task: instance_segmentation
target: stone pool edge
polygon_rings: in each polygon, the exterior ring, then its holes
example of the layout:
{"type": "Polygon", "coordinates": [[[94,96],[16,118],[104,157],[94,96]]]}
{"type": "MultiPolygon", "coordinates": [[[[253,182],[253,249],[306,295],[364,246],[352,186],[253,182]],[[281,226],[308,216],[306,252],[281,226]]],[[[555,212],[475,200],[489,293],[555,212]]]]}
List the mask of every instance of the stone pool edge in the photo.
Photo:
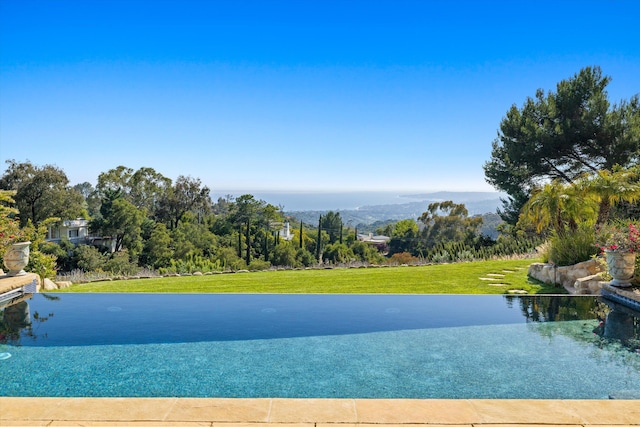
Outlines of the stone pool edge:
{"type": "Polygon", "coordinates": [[[389,424],[474,426],[479,424],[492,425],[640,426],[640,400],[557,400],[423,399],[289,399],[273,398],[251,399],[215,398],[94,398],[0,397],[0,426],[64,426],[68,425],[101,426],[133,425],[138,426],[212,426],[219,423],[245,425],[280,425],[291,424],[318,426],[338,424],[380,425],[389,424]]]}

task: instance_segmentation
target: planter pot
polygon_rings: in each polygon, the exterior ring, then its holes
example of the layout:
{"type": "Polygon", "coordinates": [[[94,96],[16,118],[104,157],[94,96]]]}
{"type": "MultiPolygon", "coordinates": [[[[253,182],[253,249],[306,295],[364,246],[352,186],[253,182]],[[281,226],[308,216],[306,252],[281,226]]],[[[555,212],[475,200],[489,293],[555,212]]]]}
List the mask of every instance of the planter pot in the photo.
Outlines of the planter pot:
{"type": "Polygon", "coordinates": [[[6,252],[3,258],[4,266],[9,270],[7,274],[9,276],[21,276],[27,273],[23,270],[29,262],[30,242],[13,243],[6,252]]]}
{"type": "Polygon", "coordinates": [[[619,287],[631,287],[630,281],[634,276],[636,253],[624,251],[605,251],[606,260],[609,273],[613,279],[610,283],[611,285],[619,287]]]}

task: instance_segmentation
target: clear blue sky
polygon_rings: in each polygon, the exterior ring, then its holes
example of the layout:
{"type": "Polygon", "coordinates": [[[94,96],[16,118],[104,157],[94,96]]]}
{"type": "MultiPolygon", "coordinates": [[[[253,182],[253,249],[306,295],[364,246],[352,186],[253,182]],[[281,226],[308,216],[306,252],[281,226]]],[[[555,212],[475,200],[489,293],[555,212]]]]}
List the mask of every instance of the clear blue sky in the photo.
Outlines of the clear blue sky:
{"type": "Polygon", "coordinates": [[[609,87],[610,100],[628,99],[640,91],[640,1],[601,0],[417,1],[300,0],[296,1],[135,1],[46,1],[0,0],[0,173],[6,170],[5,160],[30,161],[37,165],[54,164],[64,169],[73,184],[88,181],[95,185],[98,174],[118,166],[150,167],[174,180],[179,174],[199,178],[214,191],[225,190],[399,190],[405,192],[443,190],[493,190],[485,181],[482,166],[487,159],[501,119],[512,104],[520,105],[539,88],[554,90],[556,83],[577,73],[583,66],[598,65],[613,79],[609,87]]]}

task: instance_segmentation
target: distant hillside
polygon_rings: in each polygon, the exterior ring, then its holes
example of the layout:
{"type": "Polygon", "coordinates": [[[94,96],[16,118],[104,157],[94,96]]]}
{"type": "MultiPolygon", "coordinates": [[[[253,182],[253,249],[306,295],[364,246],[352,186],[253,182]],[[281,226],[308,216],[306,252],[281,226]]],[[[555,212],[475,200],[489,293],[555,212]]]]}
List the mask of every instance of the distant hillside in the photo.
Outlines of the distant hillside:
{"type": "MultiPolygon", "coordinates": [[[[464,203],[470,215],[479,215],[496,212],[497,208],[501,206],[500,193],[490,192],[437,192],[432,193],[402,196],[408,198],[421,200],[400,204],[389,204],[364,206],[357,209],[337,210],[340,214],[345,224],[354,227],[358,225],[366,226],[377,222],[382,223],[407,219],[417,219],[422,213],[426,211],[430,203],[451,200],[455,203],[464,203]]],[[[285,211],[285,214],[312,225],[317,223],[319,216],[327,212],[329,210],[312,210],[308,211],[285,211]]]]}
{"type": "Polygon", "coordinates": [[[504,194],[495,192],[454,192],[442,191],[440,192],[436,192],[420,194],[402,195],[401,197],[424,200],[435,201],[439,201],[452,200],[456,203],[479,202],[489,200],[494,200],[505,196],[504,194]]]}

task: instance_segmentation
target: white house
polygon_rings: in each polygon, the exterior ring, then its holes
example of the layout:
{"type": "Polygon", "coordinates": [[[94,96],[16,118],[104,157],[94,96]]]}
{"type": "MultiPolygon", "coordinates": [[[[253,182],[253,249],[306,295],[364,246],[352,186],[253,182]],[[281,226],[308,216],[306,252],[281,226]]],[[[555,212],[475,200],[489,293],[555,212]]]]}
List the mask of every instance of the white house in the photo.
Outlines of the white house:
{"type": "Polygon", "coordinates": [[[47,241],[58,243],[63,239],[67,239],[74,244],[86,243],[86,241],[89,236],[89,220],[79,218],[74,220],[65,220],[59,223],[55,224],[49,226],[46,238],[47,241]]]}
{"type": "Polygon", "coordinates": [[[285,221],[282,229],[280,232],[280,237],[285,240],[289,241],[293,239],[293,234],[292,234],[290,229],[290,225],[288,221],[285,221]]]}
{"type": "Polygon", "coordinates": [[[82,244],[110,248],[112,252],[115,248],[113,247],[114,243],[110,237],[105,237],[92,235],[89,230],[90,221],[82,218],[78,218],[73,220],[65,220],[59,223],[48,226],[47,235],[45,240],[56,243],[60,243],[62,239],[67,239],[72,243],[76,245],[82,244]]]}

